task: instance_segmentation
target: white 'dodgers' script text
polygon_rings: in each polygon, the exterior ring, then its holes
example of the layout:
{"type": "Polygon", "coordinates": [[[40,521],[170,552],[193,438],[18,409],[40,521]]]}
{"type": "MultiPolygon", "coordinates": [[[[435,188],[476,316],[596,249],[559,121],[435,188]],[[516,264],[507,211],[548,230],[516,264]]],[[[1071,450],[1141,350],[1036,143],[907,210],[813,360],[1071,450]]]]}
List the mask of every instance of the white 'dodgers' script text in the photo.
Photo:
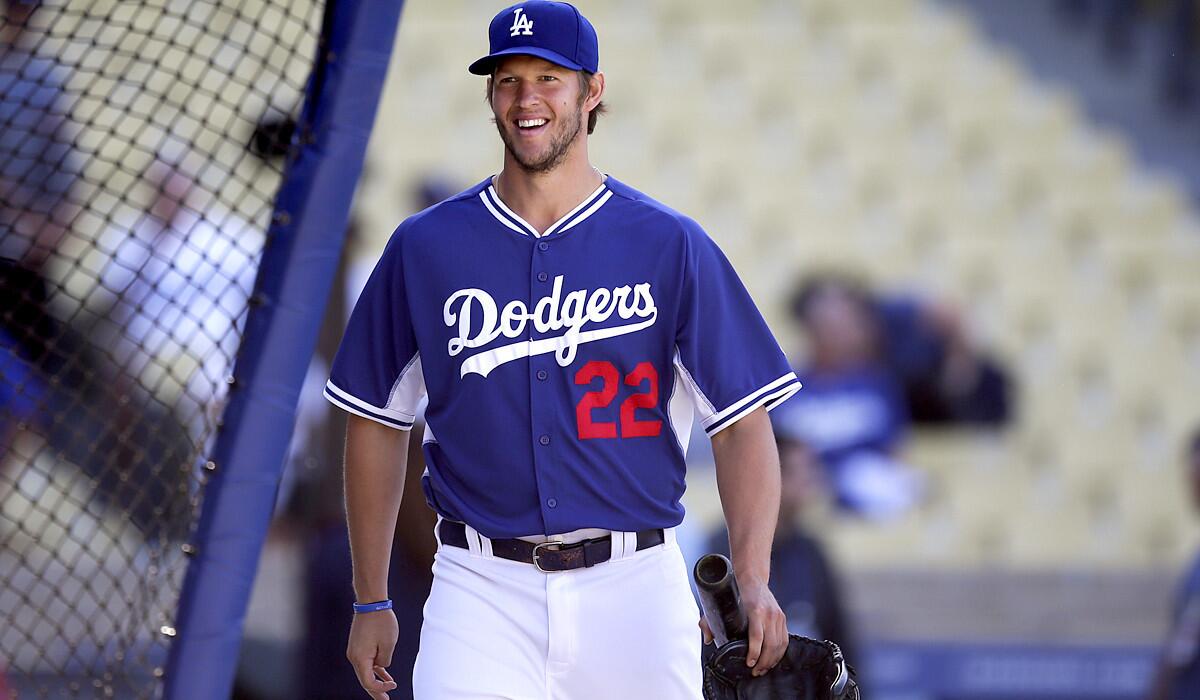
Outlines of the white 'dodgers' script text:
{"type": "Polygon", "coordinates": [[[489,292],[474,288],[460,290],[450,295],[444,306],[444,322],[451,328],[457,327],[457,336],[450,339],[447,349],[451,357],[459,355],[464,349],[485,346],[502,335],[507,338],[517,338],[525,334],[528,323],[540,334],[566,329],[563,335],[535,340],[523,340],[477,353],[464,360],[460,372],[460,378],[474,372],[485,377],[498,366],[521,358],[554,352],[559,365],[565,367],[573,362],[579,345],[642,330],[652,325],[657,318],[657,310],[649,282],[610,289],[577,290],[562,294],[563,278],[555,276],[551,294],[538,300],[531,311],[522,300],[509,301],[501,310],[489,292]],[[606,322],[615,313],[623,320],[642,319],[624,325],[583,331],[585,324],[606,322]]]}

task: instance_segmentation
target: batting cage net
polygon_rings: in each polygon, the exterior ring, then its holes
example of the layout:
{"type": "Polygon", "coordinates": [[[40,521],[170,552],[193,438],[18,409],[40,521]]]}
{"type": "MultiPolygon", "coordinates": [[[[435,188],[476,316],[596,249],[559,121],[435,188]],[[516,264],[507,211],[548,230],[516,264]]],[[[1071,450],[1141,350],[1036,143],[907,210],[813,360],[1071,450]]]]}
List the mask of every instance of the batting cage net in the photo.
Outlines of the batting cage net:
{"type": "Polygon", "coordinates": [[[0,0],[0,379],[0,696],[157,698],[189,550],[186,542],[203,500],[206,467],[229,387],[289,141],[288,116],[298,111],[317,48],[323,9],[312,0],[249,0],[37,1],[0,0]]]}

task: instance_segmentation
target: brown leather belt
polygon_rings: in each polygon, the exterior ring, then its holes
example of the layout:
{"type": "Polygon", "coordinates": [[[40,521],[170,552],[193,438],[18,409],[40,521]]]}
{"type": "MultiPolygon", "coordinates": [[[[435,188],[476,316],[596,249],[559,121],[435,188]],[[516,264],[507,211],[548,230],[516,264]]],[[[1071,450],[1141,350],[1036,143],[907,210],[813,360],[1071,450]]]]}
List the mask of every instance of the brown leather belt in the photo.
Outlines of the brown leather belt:
{"type": "MultiPolygon", "coordinates": [[[[538,570],[549,573],[589,567],[609,560],[612,554],[611,537],[605,536],[567,544],[556,542],[534,543],[519,539],[491,539],[492,555],[521,563],[533,564],[538,570]]],[[[463,523],[443,519],[438,526],[439,539],[443,544],[468,549],[466,531],[463,523]]],[[[639,551],[665,543],[665,535],[663,529],[653,529],[637,532],[637,549],[639,551]]]]}

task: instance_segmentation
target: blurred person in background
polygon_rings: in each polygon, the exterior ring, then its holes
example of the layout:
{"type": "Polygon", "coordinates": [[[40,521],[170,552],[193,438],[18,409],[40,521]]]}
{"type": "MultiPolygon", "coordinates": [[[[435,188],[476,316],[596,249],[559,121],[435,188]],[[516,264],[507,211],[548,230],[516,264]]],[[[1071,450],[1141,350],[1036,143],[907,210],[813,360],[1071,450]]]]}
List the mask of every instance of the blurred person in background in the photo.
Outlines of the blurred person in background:
{"type": "Polygon", "coordinates": [[[937,426],[977,426],[1000,427],[1008,424],[1012,415],[1012,383],[1006,368],[975,345],[960,313],[950,304],[904,295],[883,295],[876,303],[883,336],[884,359],[902,386],[909,415],[914,424],[937,426]]]}
{"type": "Polygon", "coordinates": [[[47,377],[41,369],[42,360],[46,357],[45,340],[55,334],[53,320],[45,312],[45,289],[40,277],[15,261],[0,258],[0,375],[0,462],[8,456],[21,426],[37,425],[46,428],[43,403],[48,391],[47,377]]]}
{"type": "Polygon", "coordinates": [[[71,106],[66,97],[67,70],[52,59],[35,55],[37,34],[28,28],[38,3],[0,0],[0,460],[9,455],[19,425],[47,430],[50,422],[43,402],[64,397],[51,395],[50,378],[65,368],[69,346],[76,341],[49,311],[49,286],[45,278],[46,265],[66,231],[73,210],[68,197],[79,177],[81,159],[72,144],[73,128],[69,120],[71,106]]]}
{"type": "Polygon", "coordinates": [[[81,128],[70,118],[74,106],[66,86],[71,72],[52,55],[39,55],[39,41],[46,35],[36,24],[39,3],[0,0],[0,459],[23,467],[10,475],[15,484],[40,455],[54,455],[46,464],[65,462],[81,468],[94,481],[100,501],[121,504],[135,526],[151,537],[161,533],[165,511],[178,504],[169,504],[161,479],[149,478],[182,462],[180,434],[159,410],[147,415],[143,409],[152,402],[125,376],[79,313],[83,303],[54,281],[57,269],[75,262],[75,274],[82,270],[78,260],[65,260],[60,248],[76,214],[84,157],[73,142],[81,128]],[[18,445],[19,430],[31,439],[18,445]]]}
{"type": "Polygon", "coordinates": [[[779,434],[810,446],[826,470],[838,506],[848,512],[872,518],[886,518],[901,514],[916,503],[923,488],[917,474],[900,459],[909,421],[903,394],[881,355],[881,331],[872,297],[863,285],[846,275],[826,274],[811,277],[800,286],[791,308],[807,339],[806,359],[795,370],[805,389],[777,410],[774,423],[779,434]]]}
{"type": "MultiPolygon", "coordinates": [[[[837,576],[821,542],[810,534],[806,524],[812,520],[812,513],[820,510],[830,496],[825,474],[813,450],[803,442],[776,434],[781,466],[781,499],[779,517],[772,549],[770,586],[786,615],[789,633],[838,643],[847,659],[861,659],[848,619],[837,576]]],[[[711,534],[705,551],[729,555],[728,533],[723,526],[711,534]]]]}
{"type": "MultiPolygon", "coordinates": [[[[1180,583],[1171,610],[1170,629],[1160,659],[1155,678],[1147,700],[1195,700],[1200,697],[1200,554],[1193,561],[1180,583]]],[[[1191,504],[1200,512],[1200,427],[1191,436],[1186,449],[1186,478],[1191,504]]]]}
{"type": "Polygon", "coordinates": [[[178,381],[193,415],[185,416],[197,441],[210,432],[222,406],[222,392],[231,373],[257,272],[257,262],[265,240],[262,231],[233,212],[191,202],[198,188],[196,178],[183,163],[157,159],[145,170],[144,180],[154,190],[152,206],[133,221],[118,220],[101,236],[97,246],[114,252],[100,275],[101,292],[93,295],[108,304],[105,314],[119,332],[110,351],[123,370],[133,376],[174,369],[168,378],[178,381]]]}
{"type": "Polygon", "coordinates": [[[119,497],[112,500],[125,504],[148,533],[187,508],[195,470],[208,452],[224,403],[257,271],[257,262],[264,240],[262,231],[233,212],[196,201],[201,189],[194,170],[179,159],[158,157],[146,169],[141,178],[153,191],[146,211],[116,214],[94,242],[96,249],[110,252],[86,301],[92,325],[88,330],[89,341],[101,349],[107,366],[98,383],[102,391],[134,399],[120,402],[107,413],[116,441],[93,451],[101,463],[84,467],[90,473],[99,473],[102,485],[115,478],[119,497]],[[120,438],[133,433],[135,440],[120,438]]]}
{"type": "Polygon", "coordinates": [[[82,158],[72,142],[78,127],[71,122],[72,103],[67,95],[68,70],[52,57],[37,55],[39,32],[31,27],[39,3],[0,0],[0,255],[19,262],[29,270],[42,274],[46,263],[58,248],[76,208],[69,198],[80,177],[82,158]]]}

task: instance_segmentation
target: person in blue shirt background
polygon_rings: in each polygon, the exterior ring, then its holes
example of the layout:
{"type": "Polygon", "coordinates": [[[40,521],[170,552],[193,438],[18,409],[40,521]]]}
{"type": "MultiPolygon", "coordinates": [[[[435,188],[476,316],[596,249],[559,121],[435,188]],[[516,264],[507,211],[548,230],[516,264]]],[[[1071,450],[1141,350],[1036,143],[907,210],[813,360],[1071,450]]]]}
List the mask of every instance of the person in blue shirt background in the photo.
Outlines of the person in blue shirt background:
{"type": "Polygon", "coordinates": [[[805,388],[774,415],[776,432],[810,446],[826,469],[838,506],[850,513],[871,517],[891,517],[911,507],[921,495],[921,481],[901,459],[909,422],[901,388],[880,355],[880,329],[873,302],[865,288],[848,276],[830,274],[814,276],[801,284],[792,310],[804,333],[808,348],[804,361],[797,366],[797,374],[805,388]]]}

